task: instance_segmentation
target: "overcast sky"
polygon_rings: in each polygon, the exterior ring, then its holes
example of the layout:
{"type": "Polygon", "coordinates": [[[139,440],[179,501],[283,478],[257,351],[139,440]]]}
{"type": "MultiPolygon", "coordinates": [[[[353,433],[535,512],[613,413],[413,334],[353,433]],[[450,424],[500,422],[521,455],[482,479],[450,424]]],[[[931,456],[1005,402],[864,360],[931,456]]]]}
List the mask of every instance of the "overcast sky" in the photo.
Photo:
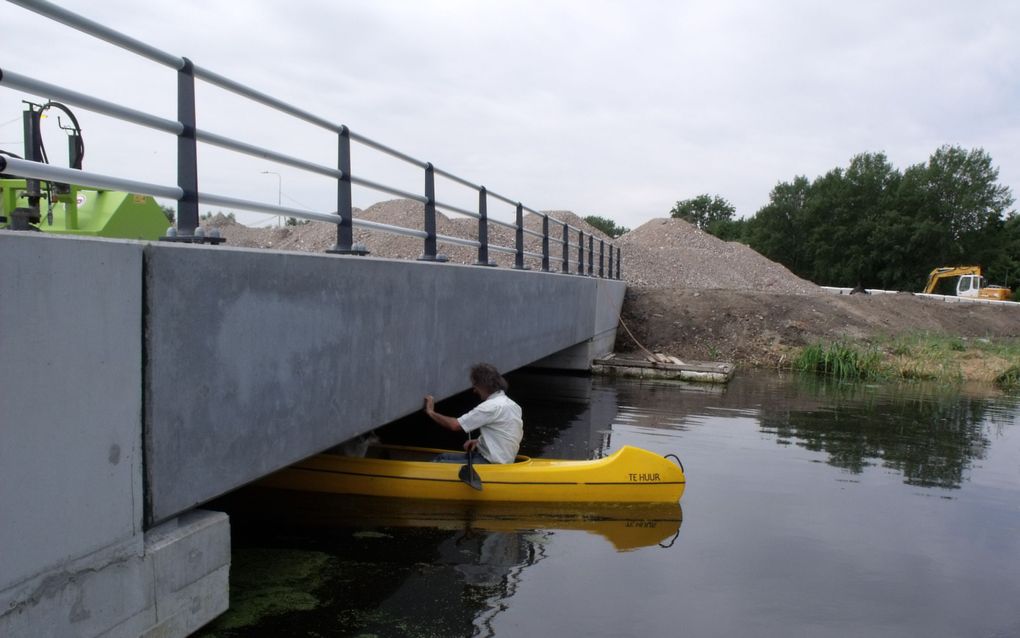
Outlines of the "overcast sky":
{"type": "MultiPolygon", "coordinates": [[[[697,1],[693,2],[365,1],[65,0],[62,6],[291,103],[539,210],[559,209],[606,217],[631,228],[668,213],[674,202],[708,192],[729,199],[742,217],[756,213],[776,184],[802,174],[812,179],[863,152],[884,152],[898,169],[923,161],[942,144],[985,148],[1000,169],[1000,182],[1020,193],[1020,2],[945,2],[697,1]]],[[[3,1],[0,5],[0,67],[170,118],[175,117],[175,73],[3,1]]],[[[206,147],[201,148],[201,190],[327,212],[336,209],[330,180],[206,147]]],[[[335,160],[335,138],[312,126],[287,120],[215,89],[199,87],[198,127],[331,165],[335,160]]],[[[85,131],[87,170],[166,184],[175,183],[175,139],[76,109],[85,131]]],[[[421,193],[422,174],[356,144],[353,173],[421,193]]],[[[0,148],[21,153],[20,100],[31,97],[0,86],[0,148]]],[[[439,182],[437,200],[473,208],[476,197],[450,182],[439,182]]],[[[51,117],[45,134],[54,163],[65,162],[63,141],[51,117]]],[[[363,206],[390,196],[356,188],[356,204],[363,206]]]]}

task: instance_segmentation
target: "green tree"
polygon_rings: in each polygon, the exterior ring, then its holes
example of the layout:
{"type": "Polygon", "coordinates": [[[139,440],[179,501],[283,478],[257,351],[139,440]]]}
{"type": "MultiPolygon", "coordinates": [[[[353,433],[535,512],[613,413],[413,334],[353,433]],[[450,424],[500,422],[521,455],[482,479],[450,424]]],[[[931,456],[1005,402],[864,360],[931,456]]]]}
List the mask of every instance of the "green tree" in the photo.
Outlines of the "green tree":
{"type": "Polygon", "coordinates": [[[1002,248],[997,261],[988,264],[988,272],[993,274],[995,278],[990,278],[991,283],[1006,285],[1014,291],[1013,300],[1020,300],[1020,215],[1012,212],[1004,221],[1001,237],[1002,248]]]}
{"type": "Polygon", "coordinates": [[[630,231],[630,229],[622,226],[618,226],[614,221],[604,217],[596,216],[588,216],[583,218],[586,222],[612,238],[616,238],[630,231]]]}
{"type": "Polygon", "coordinates": [[[882,153],[863,153],[852,158],[847,168],[837,167],[810,182],[804,177],[780,183],[771,191],[770,201],[748,220],[743,235],[752,248],[801,276],[821,284],[919,290],[929,270],[940,265],[980,264],[991,281],[1001,284],[1009,274],[1020,275],[1020,222],[1013,221],[1009,208],[1014,201],[1010,189],[998,183],[998,172],[986,151],[944,146],[935,151],[927,162],[912,166],[901,174],[882,153]]]}
{"type": "Polygon", "coordinates": [[[217,210],[215,214],[211,210],[207,210],[206,212],[200,215],[200,221],[208,221],[212,220],[215,216],[221,216],[230,222],[236,223],[236,218],[234,212],[225,213],[221,210],[217,210]]]}
{"type": "Polygon", "coordinates": [[[884,228],[894,207],[892,199],[901,176],[882,153],[863,153],[853,157],[847,169],[834,169],[813,184],[808,201],[811,230],[806,241],[810,255],[813,281],[843,286],[853,286],[859,283],[874,287],[882,285],[877,274],[882,262],[896,257],[883,251],[895,248],[884,244],[882,251],[877,247],[883,244],[884,228]]]}
{"type": "Polygon", "coordinates": [[[751,247],[771,260],[780,262],[800,276],[807,276],[808,257],[805,248],[805,240],[808,230],[806,202],[811,184],[806,177],[798,176],[791,182],[781,182],[770,192],[770,202],[756,213],[747,223],[746,239],[751,247]]]}
{"type": "Polygon", "coordinates": [[[1002,240],[1004,218],[1014,201],[1009,187],[998,184],[998,170],[993,166],[991,157],[981,149],[966,150],[953,146],[943,146],[933,153],[927,163],[912,166],[906,170],[905,178],[911,190],[903,195],[911,204],[910,213],[914,220],[915,236],[912,242],[926,261],[918,277],[934,266],[968,264],[987,266],[999,259],[999,254],[1004,248],[1002,240]]]}
{"type": "Polygon", "coordinates": [[[670,211],[671,217],[682,219],[695,225],[699,228],[704,229],[714,222],[731,220],[736,212],[734,206],[725,199],[717,195],[711,196],[707,194],[702,194],[690,199],[678,201],[670,211]]]}
{"type": "Polygon", "coordinates": [[[159,204],[163,213],[166,217],[171,225],[175,223],[175,219],[176,213],[175,209],[171,206],[159,204]]]}
{"type": "Polygon", "coordinates": [[[748,243],[747,235],[749,226],[747,220],[739,219],[720,219],[709,223],[704,230],[716,237],[725,241],[737,241],[743,243],[748,243]]]}

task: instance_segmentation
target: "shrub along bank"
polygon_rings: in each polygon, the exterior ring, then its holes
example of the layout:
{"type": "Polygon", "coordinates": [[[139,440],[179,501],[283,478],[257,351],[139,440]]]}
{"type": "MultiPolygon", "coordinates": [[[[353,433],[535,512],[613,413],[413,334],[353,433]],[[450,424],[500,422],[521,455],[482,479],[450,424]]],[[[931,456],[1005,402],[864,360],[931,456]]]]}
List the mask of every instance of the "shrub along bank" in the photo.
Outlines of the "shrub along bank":
{"type": "Polygon", "coordinates": [[[826,343],[816,342],[801,349],[794,359],[793,367],[798,370],[828,375],[847,380],[915,379],[952,383],[971,381],[994,383],[1005,389],[1020,389],[1020,338],[968,338],[926,333],[908,333],[871,342],[851,342],[840,340],[826,343]]]}

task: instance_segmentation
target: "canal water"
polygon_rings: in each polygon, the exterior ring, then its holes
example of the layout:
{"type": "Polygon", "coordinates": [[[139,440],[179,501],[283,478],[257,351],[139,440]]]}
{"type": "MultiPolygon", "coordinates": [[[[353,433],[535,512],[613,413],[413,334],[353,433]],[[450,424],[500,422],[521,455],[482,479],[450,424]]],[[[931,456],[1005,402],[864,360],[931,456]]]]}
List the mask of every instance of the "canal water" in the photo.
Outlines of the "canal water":
{"type": "MultiPolygon", "coordinates": [[[[206,636],[619,636],[1020,637],[1020,402],[1019,397],[922,385],[860,385],[768,373],[742,373],[724,387],[525,373],[512,374],[510,394],[524,407],[526,431],[522,454],[565,458],[596,458],[629,444],[681,457],[689,483],[680,505],[650,508],[470,507],[247,489],[213,505],[230,511],[234,539],[230,611],[200,634],[206,636]]],[[[418,415],[382,429],[383,439],[409,443],[458,444],[418,415]]],[[[473,402],[462,395],[439,405],[440,412],[459,414],[473,402]]]]}

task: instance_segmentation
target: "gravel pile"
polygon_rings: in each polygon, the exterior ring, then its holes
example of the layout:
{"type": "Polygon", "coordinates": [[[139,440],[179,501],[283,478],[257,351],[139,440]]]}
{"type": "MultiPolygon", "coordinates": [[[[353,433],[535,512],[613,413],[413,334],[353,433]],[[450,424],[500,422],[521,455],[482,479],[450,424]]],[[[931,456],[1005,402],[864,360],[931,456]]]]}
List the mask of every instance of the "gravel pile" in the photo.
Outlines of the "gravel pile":
{"type": "MultiPolygon", "coordinates": [[[[623,253],[622,275],[631,286],[647,288],[729,289],[801,294],[818,292],[817,286],[792,274],[788,269],[765,258],[743,244],[723,241],[682,220],[668,218],[652,220],[616,240],[623,253]]],[[[273,228],[250,228],[218,215],[202,222],[204,226],[218,227],[229,245],[294,251],[323,252],[336,244],[336,225],[319,222],[273,228]]],[[[363,243],[375,258],[417,259],[423,253],[423,239],[356,227],[353,241],[363,243]]],[[[378,203],[362,211],[355,209],[355,218],[410,229],[422,229],[423,204],[412,200],[398,199],[378,203]]],[[[489,222],[489,260],[504,268],[514,264],[514,254],[492,248],[498,246],[514,249],[515,233],[513,229],[489,222]]],[[[437,234],[476,241],[479,221],[466,217],[452,217],[437,211],[437,234]]],[[[570,211],[546,211],[552,219],[560,220],[595,236],[595,269],[598,265],[598,241],[611,239],[570,211]]],[[[453,263],[474,264],[477,260],[477,247],[440,243],[437,249],[453,263]]],[[[562,261],[562,244],[550,241],[550,269],[558,272],[562,261]]],[[[577,232],[571,229],[569,259],[572,272],[577,268],[577,232]]],[[[541,238],[525,234],[525,251],[541,254],[541,238]]],[[[525,227],[536,232],[542,232],[542,216],[525,214],[525,227]]],[[[562,238],[562,226],[550,222],[550,235],[554,240],[562,238]]],[[[526,256],[525,265],[533,269],[541,268],[540,258],[526,256]]],[[[587,264],[587,238],[585,248],[587,264]]]]}
{"type": "Polygon", "coordinates": [[[671,218],[658,218],[650,221],[617,239],[623,254],[623,278],[632,286],[646,288],[712,289],[750,290],[780,293],[805,294],[820,292],[818,286],[795,275],[783,266],[764,257],[744,244],[723,241],[685,221],[671,218]]]}
{"type": "MultiPolygon", "coordinates": [[[[323,252],[336,244],[336,225],[317,222],[279,228],[251,228],[232,221],[222,215],[203,221],[203,226],[219,228],[229,245],[282,250],[323,252]]],[[[423,239],[354,226],[354,241],[365,245],[372,256],[399,259],[417,259],[423,252],[423,239]]],[[[412,200],[398,199],[378,203],[362,211],[355,209],[354,218],[378,223],[417,230],[423,227],[424,205],[412,200]]],[[[488,226],[489,260],[503,267],[513,266],[515,254],[494,248],[500,246],[513,250],[515,246],[515,230],[490,222],[488,226]]],[[[478,219],[466,217],[451,217],[437,211],[437,234],[475,241],[478,235],[478,219]]],[[[473,264],[477,262],[478,247],[440,242],[437,251],[454,263],[473,264]]],[[[550,218],[563,221],[596,237],[596,251],[599,239],[610,240],[606,235],[570,211],[548,211],[550,218]]],[[[558,270],[562,259],[562,244],[550,241],[551,270],[558,270]]],[[[524,234],[525,251],[541,254],[542,250],[541,238],[524,234]]],[[[524,214],[525,228],[542,233],[542,217],[532,214],[524,214]]],[[[576,263],[577,231],[570,230],[572,271],[576,263]]],[[[550,236],[555,239],[562,238],[562,226],[550,222],[550,236]]],[[[541,266],[541,258],[526,256],[525,265],[538,270],[541,266]]]]}

